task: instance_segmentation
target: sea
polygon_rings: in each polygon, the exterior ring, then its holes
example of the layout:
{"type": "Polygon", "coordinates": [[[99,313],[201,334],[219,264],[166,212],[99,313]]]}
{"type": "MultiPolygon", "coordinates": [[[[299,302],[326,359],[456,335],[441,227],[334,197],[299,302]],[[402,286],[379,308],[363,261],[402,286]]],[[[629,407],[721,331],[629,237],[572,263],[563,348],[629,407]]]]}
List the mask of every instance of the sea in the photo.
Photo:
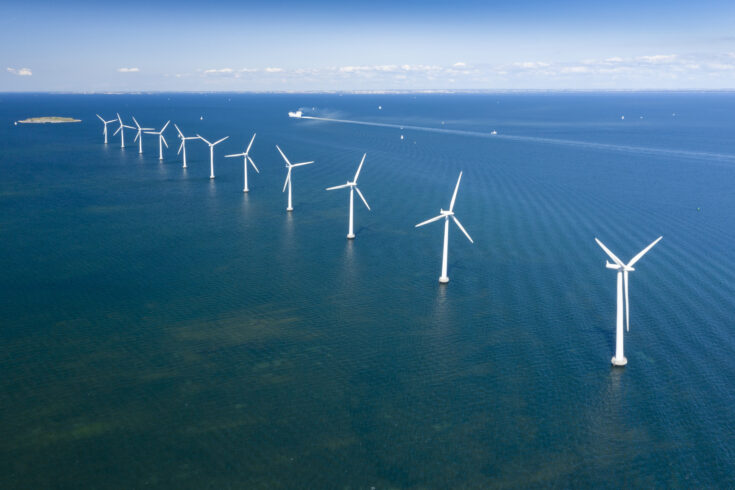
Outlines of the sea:
{"type": "Polygon", "coordinates": [[[0,484],[1,488],[350,488],[734,488],[735,471],[735,92],[509,92],[462,94],[254,94],[232,93],[82,94],[0,94],[0,484]],[[630,330],[625,332],[626,367],[615,367],[616,275],[595,237],[626,262],[660,235],[664,237],[630,272],[630,330]],[[125,123],[160,129],[169,119],[163,160],[159,160],[157,136],[143,134],[143,154],[127,128],[123,150],[113,122],[105,145],[99,115],[110,121],[119,113],[125,123]],[[448,208],[460,171],[462,177],[453,211],[475,243],[450,222],[448,284],[440,285],[444,222],[414,227],[448,208]],[[355,196],[355,240],[348,240],[349,190],[324,190],[351,180],[366,153],[358,184],[371,209],[355,196]],[[183,169],[174,122],[185,135],[225,141],[214,147],[214,179],[210,179],[209,147],[200,140],[187,140],[187,168],[183,169]],[[292,171],[294,212],[286,212],[285,165],[275,145],[293,162],[315,161],[292,171]],[[248,168],[249,192],[243,193],[243,159],[223,156],[243,152],[257,132],[250,154],[260,173],[248,168]],[[13,124],[32,116],[73,116],[82,122],[63,124],[13,124]],[[299,110],[313,119],[288,118],[287,112],[299,110]]]}

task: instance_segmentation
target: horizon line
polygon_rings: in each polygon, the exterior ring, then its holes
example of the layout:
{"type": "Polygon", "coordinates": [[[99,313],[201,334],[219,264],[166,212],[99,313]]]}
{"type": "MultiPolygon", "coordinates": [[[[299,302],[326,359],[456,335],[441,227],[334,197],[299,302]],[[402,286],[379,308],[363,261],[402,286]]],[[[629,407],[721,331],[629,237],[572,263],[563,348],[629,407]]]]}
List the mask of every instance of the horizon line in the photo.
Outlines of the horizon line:
{"type": "Polygon", "coordinates": [[[637,93],[646,92],[671,93],[692,92],[701,93],[705,92],[720,93],[735,92],[735,88],[681,88],[677,89],[667,88],[627,88],[611,89],[607,88],[573,89],[542,89],[498,89],[403,89],[325,90],[97,90],[83,91],[55,90],[13,91],[0,91],[0,95],[39,94],[107,95],[142,95],[165,94],[301,94],[348,94],[355,95],[408,94],[491,94],[514,93],[637,93]]]}

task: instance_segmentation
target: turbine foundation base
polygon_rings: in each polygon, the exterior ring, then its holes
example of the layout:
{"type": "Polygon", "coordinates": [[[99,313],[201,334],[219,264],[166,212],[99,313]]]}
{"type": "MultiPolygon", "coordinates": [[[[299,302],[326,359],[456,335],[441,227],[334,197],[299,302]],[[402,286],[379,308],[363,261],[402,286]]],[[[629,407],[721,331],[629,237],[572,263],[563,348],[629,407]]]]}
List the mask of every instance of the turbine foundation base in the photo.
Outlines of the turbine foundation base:
{"type": "Polygon", "coordinates": [[[354,240],[355,236],[354,234],[349,234],[348,233],[347,238],[352,240],[353,238],[354,240]]]}
{"type": "Polygon", "coordinates": [[[613,357],[611,360],[612,365],[615,366],[619,366],[621,367],[626,365],[627,363],[627,358],[624,357],[620,358],[613,357]]]}
{"type": "Polygon", "coordinates": [[[212,175],[211,174],[210,179],[214,179],[215,177],[216,176],[212,175]]]}
{"type": "Polygon", "coordinates": [[[245,188],[246,189],[243,189],[244,194],[245,193],[249,192],[249,189],[245,188]]]}
{"type": "Polygon", "coordinates": [[[286,209],[288,212],[292,212],[293,210],[293,208],[292,207],[289,207],[286,209]]]}
{"type": "Polygon", "coordinates": [[[445,284],[449,282],[449,278],[446,276],[441,276],[439,279],[439,283],[444,284],[445,284]]]}

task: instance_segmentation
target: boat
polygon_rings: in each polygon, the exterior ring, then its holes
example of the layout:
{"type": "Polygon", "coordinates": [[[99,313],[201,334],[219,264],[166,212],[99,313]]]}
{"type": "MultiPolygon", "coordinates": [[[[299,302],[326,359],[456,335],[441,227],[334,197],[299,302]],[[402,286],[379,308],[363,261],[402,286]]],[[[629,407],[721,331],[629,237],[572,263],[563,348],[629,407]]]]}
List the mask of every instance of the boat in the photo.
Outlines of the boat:
{"type": "Polygon", "coordinates": [[[494,130],[489,134],[493,135],[497,135],[497,132],[498,131],[494,130]]]}
{"type": "Polygon", "coordinates": [[[288,116],[292,118],[301,118],[302,116],[302,111],[298,110],[299,111],[292,112],[288,112],[288,116]]]}

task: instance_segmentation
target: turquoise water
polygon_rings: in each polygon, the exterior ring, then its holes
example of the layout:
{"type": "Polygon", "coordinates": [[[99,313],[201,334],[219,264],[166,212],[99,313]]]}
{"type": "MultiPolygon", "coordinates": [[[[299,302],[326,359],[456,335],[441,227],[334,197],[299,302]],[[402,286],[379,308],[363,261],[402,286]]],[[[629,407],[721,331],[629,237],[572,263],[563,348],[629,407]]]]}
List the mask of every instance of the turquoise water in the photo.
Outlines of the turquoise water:
{"type": "Polygon", "coordinates": [[[621,487],[735,486],[735,339],[735,93],[464,95],[253,95],[231,94],[84,95],[0,95],[0,316],[3,347],[0,351],[0,488],[260,488],[621,487]],[[116,136],[105,147],[95,112],[111,120],[115,113],[157,128],[170,118],[187,134],[199,133],[210,141],[230,135],[215,151],[215,180],[209,180],[209,150],[201,141],[187,142],[189,169],[181,169],[174,130],[166,130],[170,147],[159,163],[155,136],[146,136],[142,157],[129,131],[123,151],[116,136]],[[615,279],[593,237],[598,237],[625,261],[661,234],[665,238],[639,262],[631,276],[631,327],[625,338],[628,367],[610,367],[614,351],[615,279]],[[476,244],[450,229],[449,285],[440,287],[442,223],[413,228],[447,206],[460,169],[464,172],[455,211],[476,244]],[[355,242],[347,241],[348,191],[324,191],[351,178],[364,152],[368,153],[359,184],[373,211],[355,202],[355,242]],[[294,214],[285,213],[284,168],[275,143],[294,161],[316,160],[314,165],[293,169],[294,214]],[[256,130],[252,156],[262,173],[249,172],[250,194],[242,194],[242,160],[222,157],[242,151],[256,130]],[[11,121],[41,115],[75,116],[82,124],[14,126],[11,121]],[[286,112],[301,107],[316,116],[389,125],[372,126],[286,118],[286,112]]]}

